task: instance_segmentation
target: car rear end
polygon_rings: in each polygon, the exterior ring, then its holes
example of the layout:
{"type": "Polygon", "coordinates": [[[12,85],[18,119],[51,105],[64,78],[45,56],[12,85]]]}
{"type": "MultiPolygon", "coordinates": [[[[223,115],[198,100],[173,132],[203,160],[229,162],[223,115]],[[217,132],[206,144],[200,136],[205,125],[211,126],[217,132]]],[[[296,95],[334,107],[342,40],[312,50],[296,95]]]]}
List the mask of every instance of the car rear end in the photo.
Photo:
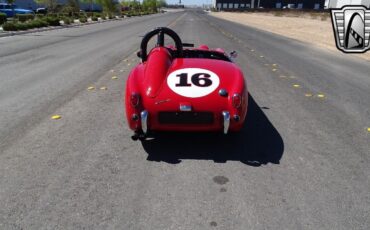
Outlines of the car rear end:
{"type": "Polygon", "coordinates": [[[234,63],[224,61],[203,59],[176,59],[165,71],[161,72],[160,68],[168,64],[158,62],[164,58],[161,58],[154,63],[157,63],[151,70],[150,63],[142,64],[131,73],[128,82],[126,93],[126,113],[130,128],[137,133],[142,133],[146,134],[150,131],[210,132],[222,132],[226,134],[231,131],[237,131],[242,128],[245,118],[247,110],[247,89],[243,75],[238,67],[234,63]]]}
{"type": "Polygon", "coordinates": [[[246,110],[246,106],[241,103],[247,101],[247,95],[236,96],[220,96],[219,93],[220,89],[212,95],[202,98],[191,99],[187,98],[181,98],[174,95],[170,97],[164,97],[153,99],[147,99],[143,101],[145,109],[146,119],[141,122],[147,124],[146,126],[149,130],[164,131],[212,131],[228,133],[230,131],[236,131],[241,128],[245,118],[246,110]]]}

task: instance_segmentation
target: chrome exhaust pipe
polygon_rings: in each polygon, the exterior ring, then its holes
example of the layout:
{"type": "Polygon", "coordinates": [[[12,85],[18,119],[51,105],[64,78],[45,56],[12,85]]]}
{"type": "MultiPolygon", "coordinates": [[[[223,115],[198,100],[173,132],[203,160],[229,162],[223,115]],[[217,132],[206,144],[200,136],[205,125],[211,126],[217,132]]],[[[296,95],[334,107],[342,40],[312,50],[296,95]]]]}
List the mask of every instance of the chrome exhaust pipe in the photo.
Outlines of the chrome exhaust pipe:
{"type": "Polygon", "coordinates": [[[224,134],[227,134],[229,129],[230,123],[230,113],[227,111],[223,111],[222,114],[223,118],[223,122],[224,134]]]}
{"type": "Polygon", "coordinates": [[[148,112],[145,110],[144,110],[140,113],[141,123],[141,127],[144,135],[146,135],[148,131],[148,126],[147,122],[148,116],[148,112]]]}

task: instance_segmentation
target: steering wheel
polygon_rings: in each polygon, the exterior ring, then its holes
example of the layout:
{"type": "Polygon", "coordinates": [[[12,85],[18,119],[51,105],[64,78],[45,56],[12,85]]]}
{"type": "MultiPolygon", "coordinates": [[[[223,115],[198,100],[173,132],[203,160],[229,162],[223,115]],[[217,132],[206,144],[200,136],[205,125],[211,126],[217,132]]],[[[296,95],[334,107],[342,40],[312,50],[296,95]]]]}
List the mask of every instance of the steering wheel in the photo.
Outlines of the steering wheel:
{"type": "Polygon", "coordinates": [[[140,56],[142,60],[144,63],[147,59],[147,46],[149,41],[153,36],[157,35],[157,42],[156,46],[159,47],[164,47],[164,36],[165,34],[172,38],[175,43],[177,57],[182,57],[183,53],[183,45],[181,40],[179,36],[172,30],[166,27],[159,27],[148,33],[143,37],[140,48],[140,56]]]}

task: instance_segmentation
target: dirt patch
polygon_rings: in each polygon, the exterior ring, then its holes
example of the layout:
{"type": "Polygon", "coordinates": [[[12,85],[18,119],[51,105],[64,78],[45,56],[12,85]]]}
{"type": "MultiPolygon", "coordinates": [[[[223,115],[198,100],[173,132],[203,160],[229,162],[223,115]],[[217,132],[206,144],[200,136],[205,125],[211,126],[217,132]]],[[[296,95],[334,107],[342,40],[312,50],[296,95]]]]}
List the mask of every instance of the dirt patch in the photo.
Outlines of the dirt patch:
{"type": "MultiPolygon", "coordinates": [[[[329,13],[299,13],[295,12],[289,13],[278,12],[264,13],[254,13],[250,12],[246,13],[232,12],[212,12],[211,15],[220,18],[264,30],[294,39],[312,44],[321,48],[341,53],[336,47],[331,21],[329,13]]],[[[370,52],[362,54],[350,54],[356,56],[357,56],[370,61],[370,52]]]]}

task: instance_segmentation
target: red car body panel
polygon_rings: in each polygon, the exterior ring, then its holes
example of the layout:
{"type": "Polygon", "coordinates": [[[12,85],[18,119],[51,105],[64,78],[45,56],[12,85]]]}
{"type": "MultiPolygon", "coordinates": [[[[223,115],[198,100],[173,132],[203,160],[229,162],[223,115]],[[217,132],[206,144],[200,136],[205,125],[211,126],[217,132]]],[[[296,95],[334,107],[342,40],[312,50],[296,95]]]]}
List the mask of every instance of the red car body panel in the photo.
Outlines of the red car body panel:
{"type": "MultiPolygon", "coordinates": [[[[201,58],[172,58],[168,48],[162,47],[156,47],[149,54],[146,62],[138,64],[131,72],[127,80],[125,99],[126,114],[129,127],[136,132],[140,132],[142,125],[140,119],[137,119],[143,110],[148,111],[148,115],[147,126],[149,130],[158,131],[221,131],[224,127],[222,111],[228,111],[230,115],[229,131],[239,131],[242,127],[246,117],[248,97],[248,92],[244,77],[242,72],[238,66],[232,62],[221,60],[201,58]],[[211,112],[213,115],[213,122],[204,124],[199,123],[193,124],[179,124],[173,123],[169,124],[161,122],[159,116],[159,112],[181,112],[180,107],[182,105],[190,106],[192,112],[211,112]],[[212,83],[218,83],[216,88],[198,87],[193,85],[188,87],[179,87],[186,95],[180,95],[176,88],[170,87],[171,83],[174,79],[180,81],[179,75],[173,76],[174,72],[189,71],[198,70],[211,71],[212,83]],[[240,106],[236,108],[233,104],[233,98],[234,93],[240,95],[240,106]],[[139,101],[137,106],[132,105],[132,95],[139,95],[139,101]],[[194,97],[190,88],[194,88],[196,92],[207,95],[194,97]],[[223,89],[227,91],[227,95],[221,96],[219,91],[223,89]]],[[[205,82],[199,74],[198,84],[204,86],[205,82]]],[[[187,85],[191,85],[192,78],[189,77],[187,85]]],[[[212,85],[209,87],[214,87],[217,85],[212,85]]],[[[179,85],[178,81],[175,86],[179,85]]]]}

